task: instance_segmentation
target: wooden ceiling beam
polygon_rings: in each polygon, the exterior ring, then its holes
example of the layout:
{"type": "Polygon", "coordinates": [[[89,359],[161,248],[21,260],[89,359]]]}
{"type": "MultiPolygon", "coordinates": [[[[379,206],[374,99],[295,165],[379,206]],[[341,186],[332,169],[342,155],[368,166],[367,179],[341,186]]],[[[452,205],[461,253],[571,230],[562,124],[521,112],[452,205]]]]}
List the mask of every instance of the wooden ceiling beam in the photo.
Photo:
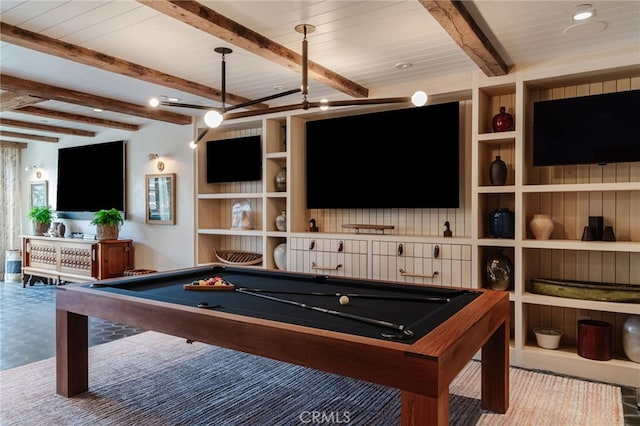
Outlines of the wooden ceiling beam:
{"type": "Polygon", "coordinates": [[[0,137],[5,137],[21,139],[28,139],[37,141],[57,143],[59,140],[59,138],[32,134],[25,134],[17,132],[3,131],[0,130],[0,137]]]}
{"type": "Polygon", "coordinates": [[[7,148],[14,147],[20,149],[24,149],[28,148],[28,144],[27,143],[19,142],[15,142],[0,140],[0,147],[7,148]]]}
{"type": "Polygon", "coordinates": [[[21,95],[9,92],[0,93],[0,111],[10,111],[26,106],[46,101],[47,99],[39,98],[27,95],[21,95]]]}
{"type": "MultiPolygon", "coordinates": [[[[0,33],[4,42],[55,56],[111,72],[123,75],[151,83],[200,96],[217,101],[221,101],[221,90],[165,73],[134,63],[99,52],[33,32],[1,22],[0,27],[0,33]]],[[[226,92],[226,102],[233,105],[250,101],[249,99],[226,92]]],[[[250,109],[261,109],[268,108],[267,104],[261,103],[246,107],[250,109]]]]}
{"type": "Polygon", "coordinates": [[[48,132],[78,136],[93,137],[97,134],[95,132],[83,130],[42,124],[9,119],[0,119],[0,126],[14,127],[23,128],[48,132]]]}
{"type": "Polygon", "coordinates": [[[487,76],[500,76],[508,74],[509,67],[463,5],[464,1],[454,0],[418,0],[422,5],[440,24],[450,36],[471,59],[487,76]]]}
{"type": "Polygon", "coordinates": [[[1,89],[25,95],[29,95],[93,108],[99,108],[105,110],[142,117],[148,119],[168,122],[174,124],[182,125],[191,124],[192,118],[189,116],[138,105],[126,102],[98,96],[65,88],[58,87],[23,79],[13,76],[2,74],[0,77],[0,87],[1,89]]]}
{"type": "MultiPolygon", "coordinates": [[[[302,73],[302,56],[296,52],[238,23],[195,1],[143,0],[138,1],[160,12],[201,30],[209,34],[298,73],[302,73]]],[[[368,89],[314,62],[309,60],[308,65],[309,77],[346,94],[358,98],[368,98],[368,89]]]]}
{"type": "Polygon", "coordinates": [[[139,126],[138,125],[103,119],[87,116],[42,108],[40,107],[26,106],[12,112],[23,113],[48,118],[57,119],[67,121],[71,121],[105,127],[113,128],[130,131],[139,131],[139,126]]]}

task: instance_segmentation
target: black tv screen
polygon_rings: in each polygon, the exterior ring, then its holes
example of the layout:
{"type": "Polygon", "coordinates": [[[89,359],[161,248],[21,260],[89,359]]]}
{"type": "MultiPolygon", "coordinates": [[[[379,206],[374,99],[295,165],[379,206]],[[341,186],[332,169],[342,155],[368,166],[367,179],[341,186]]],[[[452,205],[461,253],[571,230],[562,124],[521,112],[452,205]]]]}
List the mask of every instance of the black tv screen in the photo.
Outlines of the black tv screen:
{"type": "Polygon", "coordinates": [[[206,175],[208,183],[252,181],[262,180],[262,159],[261,136],[251,136],[209,141],[206,144],[206,175]]]}
{"type": "Polygon", "coordinates": [[[453,102],[444,104],[306,122],[306,174],[307,208],[459,208],[459,102],[453,102]]]}
{"type": "Polygon", "coordinates": [[[125,141],[115,141],[111,142],[64,148],[58,149],[58,173],[56,211],[59,218],[86,219],[92,218],[91,213],[103,209],[109,209],[114,208],[125,213],[125,141]]]}
{"type": "Polygon", "coordinates": [[[535,102],[533,106],[533,166],[589,164],[599,164],[640,161],[640,90],[613,93],[535,102]]]}

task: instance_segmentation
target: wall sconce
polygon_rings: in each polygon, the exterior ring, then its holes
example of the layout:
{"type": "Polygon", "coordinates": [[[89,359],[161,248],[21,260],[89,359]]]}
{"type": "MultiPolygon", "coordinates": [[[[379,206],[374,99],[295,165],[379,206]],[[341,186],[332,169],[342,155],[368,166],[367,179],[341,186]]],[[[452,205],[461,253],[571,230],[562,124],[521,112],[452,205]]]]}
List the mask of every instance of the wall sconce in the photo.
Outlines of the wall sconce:
{"type": "Polygon", "coordinates": [[[34,164],[35,165],[25,167],[25,172],[30,172],[33,168],[35,171],[36,178],[40,179],[42,176],[42,171],[38,166],[34,164]]]}
{"type": "Polygon", "coordinates": [[[164,162],[160,160],[160,158],[159,154],[155,153],[150,153],[148,156],[148,160],[157,160],[156,165],[157,170],[159,171],[163,171],[165,167],[164,162]]]}

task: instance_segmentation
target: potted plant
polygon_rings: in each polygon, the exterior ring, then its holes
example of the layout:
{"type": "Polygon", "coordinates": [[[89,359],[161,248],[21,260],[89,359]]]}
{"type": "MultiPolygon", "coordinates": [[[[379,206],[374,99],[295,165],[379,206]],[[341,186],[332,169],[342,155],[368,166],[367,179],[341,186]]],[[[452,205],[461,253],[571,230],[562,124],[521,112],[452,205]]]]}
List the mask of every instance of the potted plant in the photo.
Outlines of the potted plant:
{"type": "Polygon", "coordinates": [[[52,221],[54,213],[53,209],[49,206],[38,206],[34,207],[29,211],[28,216],[31,220],[33,224],[34,235],[44,235],[48,231],[52,221]]]}
{"type": "Polygon", "coordinates": [[[120,212],[116,208],[110,209],[103,209],[94,213],[94,218],[90,223],[97,226],[97,237],[99,240],[118,239],[119,227],[124,221],[120,212]]]}

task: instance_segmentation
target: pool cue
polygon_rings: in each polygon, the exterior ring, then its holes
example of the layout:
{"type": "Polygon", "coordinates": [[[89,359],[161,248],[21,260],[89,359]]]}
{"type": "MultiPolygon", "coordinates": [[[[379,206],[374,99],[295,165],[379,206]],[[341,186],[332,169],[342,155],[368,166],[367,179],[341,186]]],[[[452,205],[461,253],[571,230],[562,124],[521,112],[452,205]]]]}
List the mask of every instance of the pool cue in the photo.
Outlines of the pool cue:
{"type": "Polygon", "coordinates": [[[255,292],[249,291],[243,288],[236,288],[236,291],[245,294],[270,300],[288,304],[324,313],[354,320],[400,331],[402,335],[382,333],[384,337],[405,339],[413,337],[414,333],[410,330],[406,329],[404,325],[397,324],[390,322],[352,314],[336,311],[302,303],[291,300],[279,298],[255,292]]]}
{"type": "Polygon", "coordinates": [[[280,290],[274,290],[254,288],[244,288],[242,289],[249,292],[299,295],[322,296],[328,296],[335,297],[346,296],[350,298],[363,298],[389,300],[408,301],[433,302],[442,302],[446,303],[451,301],[452,298],[432,296],[434,297],[424,296],[405,296],[383,295],[369,294],[347,293],[334,293],[312,292],[303,292],[280,290]]]}

